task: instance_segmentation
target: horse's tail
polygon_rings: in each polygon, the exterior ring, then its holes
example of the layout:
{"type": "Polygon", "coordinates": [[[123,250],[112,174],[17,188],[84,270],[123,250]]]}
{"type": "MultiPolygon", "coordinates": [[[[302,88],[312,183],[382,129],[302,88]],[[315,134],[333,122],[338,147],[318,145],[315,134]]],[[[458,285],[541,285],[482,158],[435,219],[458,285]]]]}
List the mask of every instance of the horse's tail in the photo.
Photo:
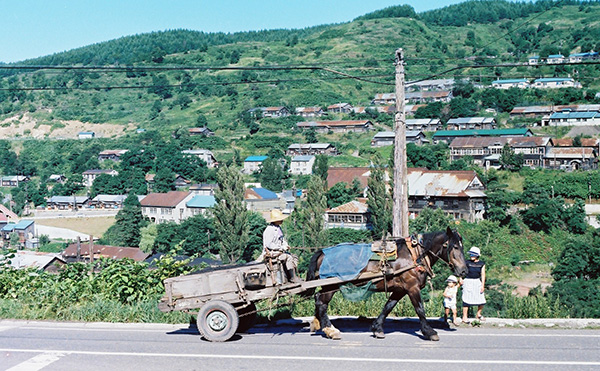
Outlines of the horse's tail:
{"type": "MultiPolygon", "coordinates": [[[[313,254],[311,258],[307,272],[306,281],[310,281],[318,279],[317,277],[319,268],[318,265],[319,258],[323,255],[323,252],[320,250],[313,254]]],[[[300,295],[303,297],[309,297],[313,296],[315,292],[315,287],[307,290],[300,295]]]]}

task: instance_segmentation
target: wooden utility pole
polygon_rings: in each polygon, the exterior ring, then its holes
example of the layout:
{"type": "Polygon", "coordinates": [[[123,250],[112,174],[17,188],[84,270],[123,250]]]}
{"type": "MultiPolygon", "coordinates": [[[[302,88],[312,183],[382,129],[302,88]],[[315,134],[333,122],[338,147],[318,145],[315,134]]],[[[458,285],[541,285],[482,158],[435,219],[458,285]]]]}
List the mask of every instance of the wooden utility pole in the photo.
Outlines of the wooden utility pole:
{"type": "Polygon", "coordinates": [[[395,134],[394,147],[394,162],[393,181],[394,185],[393,194],[393,212],[392,231],[394,237],[406,237],[409,235],[408,214],[408,190],[407,167],[406,142],[405,98],[405,82],[403,60],[403,51],[401,48],[396,50],[395,55],[395,86],[396,104],[395,123],[394,130],[395,134]]]}

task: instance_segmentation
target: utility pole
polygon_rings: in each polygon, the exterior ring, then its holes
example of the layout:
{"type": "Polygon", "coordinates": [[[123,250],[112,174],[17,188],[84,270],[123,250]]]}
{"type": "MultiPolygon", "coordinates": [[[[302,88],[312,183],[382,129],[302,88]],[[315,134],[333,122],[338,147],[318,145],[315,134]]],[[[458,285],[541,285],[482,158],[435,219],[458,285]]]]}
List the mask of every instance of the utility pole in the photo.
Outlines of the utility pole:
{"type": "Polygon", "coordinates": [[[393,207],[392,211],[393,215],[392,227],[393,237],[406,237],[409,235],[408,216],[408,187],[407,170],[406,137],[405,102],[405,81],[403,61],[403,50],[400,48],[395,51],[395,86],[396,104],[395,123],[394,127],[395,137],[394,143],[393,198],[393,207]]]}

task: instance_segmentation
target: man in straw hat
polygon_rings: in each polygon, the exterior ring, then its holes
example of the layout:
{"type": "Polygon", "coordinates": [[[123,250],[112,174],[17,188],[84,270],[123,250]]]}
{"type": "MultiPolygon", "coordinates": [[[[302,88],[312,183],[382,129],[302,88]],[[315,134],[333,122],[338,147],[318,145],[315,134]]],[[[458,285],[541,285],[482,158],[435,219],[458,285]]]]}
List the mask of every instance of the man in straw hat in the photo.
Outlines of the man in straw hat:
{"type": "Polygon", "coordinates": [[[282,221],[288,217],[279,210],[275,209],[270,212],[269,224],[266,228],[263,234],[263,257],[268,256],[281,262],[285,268],[285,270],[288,281],[296,283],[301,281],[296,273],[298,258],[294,255],[288,252],[289,246],[284,237],[281,227],[282,221]]]}

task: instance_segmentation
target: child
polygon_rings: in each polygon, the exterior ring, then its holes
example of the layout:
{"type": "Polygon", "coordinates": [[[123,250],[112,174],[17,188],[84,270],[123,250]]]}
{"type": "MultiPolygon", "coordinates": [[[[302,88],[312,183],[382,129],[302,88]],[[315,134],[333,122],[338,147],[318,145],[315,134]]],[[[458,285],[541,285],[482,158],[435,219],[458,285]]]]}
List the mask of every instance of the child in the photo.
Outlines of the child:
{"type": "Polygon", "coordinates": [[[457,317],[457,306],[456,308],[457,300],[457,293],[459,285],[458,280],[455,275],[450,275],[446,281],[448,286],[445,289],[443,294],[444,298],[443,304],[445,309],[444,319],[446,323],[447,322],[450,310],[452,308],[453,320],[453,324],[458,326],[457,317]]]}

